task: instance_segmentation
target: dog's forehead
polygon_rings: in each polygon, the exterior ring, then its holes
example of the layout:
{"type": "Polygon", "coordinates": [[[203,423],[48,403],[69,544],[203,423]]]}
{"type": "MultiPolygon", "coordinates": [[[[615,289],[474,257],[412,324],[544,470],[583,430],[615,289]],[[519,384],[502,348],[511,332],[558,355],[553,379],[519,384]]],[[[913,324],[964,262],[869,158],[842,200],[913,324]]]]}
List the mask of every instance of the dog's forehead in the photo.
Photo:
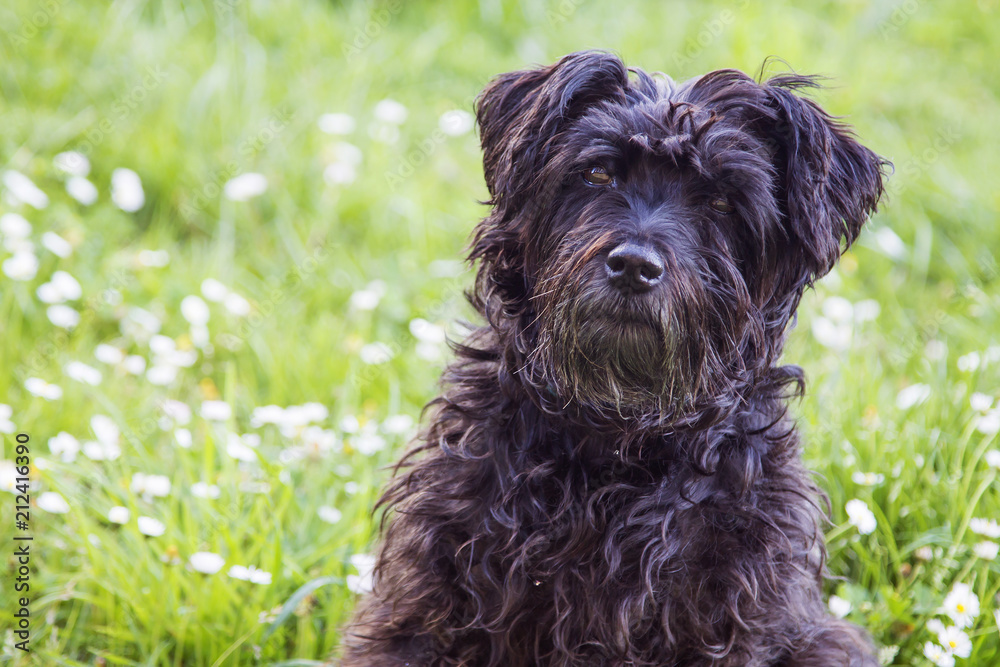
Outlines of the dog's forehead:
{"type": "Polygon", "coordinates": [[[582,141],[593,147],[607,147],[622,150],[637,150],[659,156],[676,155],[686,151],[693,151],[705,155],[722,150],[728,151],[736,143],[749,145],[748,139],[738,123],[729,123],[727,115],[698,100],[688,100],[683,87],[659,88],[657,96],[628,97],[623,100],[607,100],[591,107],[575,124],[582,141]],[[721,138],[722,133],[727,138],[723,141],[712,141],[721,138]]]}

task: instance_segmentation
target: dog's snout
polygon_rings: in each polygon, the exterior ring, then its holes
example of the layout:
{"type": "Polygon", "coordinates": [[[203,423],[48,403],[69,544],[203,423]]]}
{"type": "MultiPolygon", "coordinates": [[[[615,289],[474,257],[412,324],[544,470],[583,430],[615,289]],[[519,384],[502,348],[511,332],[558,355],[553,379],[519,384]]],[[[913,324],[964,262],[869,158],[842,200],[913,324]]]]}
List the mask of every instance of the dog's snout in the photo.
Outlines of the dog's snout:
{"type": "Polygon", "coordinates": [[[606,265],[609,280],[613,286],[624,292],[646,292],[653,288],[660,280],[664,271],[663,261],[653,249],[647,246],[631,242],[627,242],[618,246],[609,253],[606,265]]]}

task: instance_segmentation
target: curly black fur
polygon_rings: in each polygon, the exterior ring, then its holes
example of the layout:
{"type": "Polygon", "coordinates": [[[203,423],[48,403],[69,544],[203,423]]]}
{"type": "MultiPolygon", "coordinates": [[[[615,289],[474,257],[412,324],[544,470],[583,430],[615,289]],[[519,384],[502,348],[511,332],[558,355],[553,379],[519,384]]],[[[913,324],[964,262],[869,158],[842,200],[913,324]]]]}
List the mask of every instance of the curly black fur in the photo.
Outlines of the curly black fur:
{"type": "Polygon", "coordinates": [[[474,232],[471,255],[479,267],[471,302],[487,322],[457,348],[458,358],[444,374],[444,393],[430,404],[431,419],[416,446],[403,458],[379,505],[387,510],[374,587],[345,633],[344,666],[551,666],[876,666],[864,632],[827,614],[821,595],[824,560],[822,494],[800,462],[799,443],[784,402],[803,388],[800,368],[778,365],[788,325],[805,288],[830,269],[879,202],[886,162],[856,142],[846,128],[796,92],[816,85],[811,78],[787,74],[759,83],[739,71],[720,70],[681,84],[624,66],[617,56],[581,51],[549,67],[500,75],[483,91],[477,106],[492,212],[474,232]],[[624,289],[608,280],[609,253],[628,242],[654,252],[664,271],[645,291],[624,289]],[[607,184],[583,180],[597,166],[607,184]]]}

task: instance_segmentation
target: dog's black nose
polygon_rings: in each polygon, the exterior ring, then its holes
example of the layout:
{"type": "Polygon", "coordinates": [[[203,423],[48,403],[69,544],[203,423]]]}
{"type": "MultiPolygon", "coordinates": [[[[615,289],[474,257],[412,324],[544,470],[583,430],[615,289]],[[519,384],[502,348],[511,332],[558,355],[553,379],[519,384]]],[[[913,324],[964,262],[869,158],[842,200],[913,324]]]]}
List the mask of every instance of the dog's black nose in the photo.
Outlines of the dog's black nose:
{"type": "Polygon", "coordinates": [[[607,272],[609,280],[613,286],[624,292],[646,292],[653,288],[660,280],[664,271],[664,266],[662,261],[655,251],[650,247],[630,242],[626,242],[611,251],[607,260],[607,272]]]}

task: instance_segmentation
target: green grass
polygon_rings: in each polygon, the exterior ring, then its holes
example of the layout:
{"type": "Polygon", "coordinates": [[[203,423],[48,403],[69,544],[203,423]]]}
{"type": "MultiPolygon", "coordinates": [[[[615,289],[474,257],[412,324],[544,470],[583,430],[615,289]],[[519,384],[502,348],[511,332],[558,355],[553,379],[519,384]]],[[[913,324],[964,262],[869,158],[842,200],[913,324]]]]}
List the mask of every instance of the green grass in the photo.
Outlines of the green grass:
{"type": "MultiPolygon", "coordinates": [[[[34,499],[54,490],[70,505],[65,515],[32,508],[31,655],[5,647],[0,655],[12,665],[161,665],[310,664],[329,655],[356,598],[345,584],[354,554],[368,553],[374,530],[369,510],[406,435],[383,432],[386,417],[417,414],[433,393],[442,363],[420,357],[408,323],[419,316],[443,327],[469,314],[461,296],[470,274],[453,269],[486,195],[474,133],[451,137],[435,132],[442,112],[465,108],[491,75],[588,47],[610,48],[632,63],[682,79],[721,66],[755,72],[767,55],[778,55],[797,70],[833,77],[819,99],[831,112],[847,116],[867,144],[896,163],[889,196],[861,240],[804,301],[785,359],[807,368],[808,396],[798,405],[807,461],[831,496],[831,592],[853,603],[849,618],[867,627],[881,646],[899,647],[892,665],[921,665],[930,621],[955,583],[971,584],[982,605],[970,632],[973,655],[958,664],[991,665],[1000,660],[997,624],[1000,563],[974,556],[970,518],[1000,518],[996,472],[985,460],[996,438],[976,430],[975,391],[998,399],[1000,321],[995,131],[1000,83],[999,3],[727,3],[465,2],[262,2],[241,0],[90,3],[12,1],[0,9],[0,164],[29,176],[52,200],[42,211],[0,200],[0,212],[26,216],[40,266],[29,282],[0,277],[0,399],[13,408],[12,422],[32,439],[34,499]],[[149,346],[122,333],[120,321],[130,306],[141,306],[162,320],[162,334],[190,349],[190,333],[179,304],[212,277],[252,301],[252,314],[237,317],[213,302],[208,325],[213,346],[165,387],[95,360],[99,342],[151,359],[149,346]],[[337,445],[289,462],[278,455],[304,438],[249,424],[255,406],[325,404],[337,445]],[[49,451],[48,440],[61,431],[91,441],[93,415],[108,415],[122,431],[120,459],[61,461],[49,451]],[[81,323],[69,334],[51,324],[35,290],[59,269],[82,284],[81,323]],[[852,335],[846,350],[825,348],[812,333],[834,310],[831,296],[879,305],[876,319],[843,325],[852,335]],[[101,196],[90,207],[67,196],[52,157],[66,149],[86,152],[101,196]],[[121,212],[109,199],[110,173],[121,166],[140,174],[146,202],[136,213],[121,212]],[[371,138],[374,105],[385,97],[399,101],[410,111],[394,144],[371,138]],[[184,450],[158,422],[164,397],[191,405],[192,448],[184,450]],[[225,181],[242,172],[267,176],[268,192],[247,202],[231,202],[218,194],[225,181]],[[324,166],[345,154],[340,141],[351,142],[363,155],[353,184],[333,186],[323,180],[324,166]],[[258,461],[239,462],[226,453],[228,432],[261,434],[258,461]],[[134,473],[167,475],[172,485],[168,496],[147,499],[131,490],[134,473]],[[863,499],[878,518],[875,532],[863,536],[846,521],[845,503],[863,499]],[[319,131],[316,119],[328,112],[349,113],[358,127],[340,139],[319,131]],[[104,380],[95,388],[65,377],[65,365],[75,359],[101,369],[104,380]],[[351,295],[375,280],[385,281],[385,294],[373,311],[350,306],[351,295]],[[216,552],[226,563],[216,575],[193,572],[188,561],[195,552],[216,552]],[[234,408],[225,424],[199,417],[202,400],[218,397],[234,408]],[[343,431],[345,416],[387,439],[386,448],[367,456],[369,437],[343,431]],[[29,376],[62,386],[62,398],[47,402],[24,389],[29,376]],[[263,586],[226,576],[232,565],[255,566],[273,575],[263,586]],[[39,244],[50,230],[74,244],[72,256],[61,260],[39,244]],[[896,395],[915,383],[930,387],[923,404],[902,409],[896,395]],[[363,345],[381,341],[394,353],[388,364],[362,362],[363,345]],[[137,258],[144,248],[169,252],[166,267],[144,267],[137,258]],[[164,522],[163,536],[143,537],[136,526],[140,514],[164,522]],[[218,485],[217,500],[192,496],[196,481],[218,485]],[[857,471],[882,474],[885,480],[868,487],[851,479],[857,471]],[[113,505],[131,510],[124,526],[106,520],[113,505]],[[893,230],[904,245],[894,256],[890,242],[876,230],[893,230]],[[336,524],[319,518],[321,505],[342,512],[336,524]],[[290,599],[299,587],[327,576],[307,595],[290,599]],[[957,360],[979,351],[979,367],[957,360]]],[[[14,607],[14,495],[3,494],[0,639],[6,634],[14,607]]],[[[14,460],[14,435],[5,435],[2,459],[14,460]]]]}

